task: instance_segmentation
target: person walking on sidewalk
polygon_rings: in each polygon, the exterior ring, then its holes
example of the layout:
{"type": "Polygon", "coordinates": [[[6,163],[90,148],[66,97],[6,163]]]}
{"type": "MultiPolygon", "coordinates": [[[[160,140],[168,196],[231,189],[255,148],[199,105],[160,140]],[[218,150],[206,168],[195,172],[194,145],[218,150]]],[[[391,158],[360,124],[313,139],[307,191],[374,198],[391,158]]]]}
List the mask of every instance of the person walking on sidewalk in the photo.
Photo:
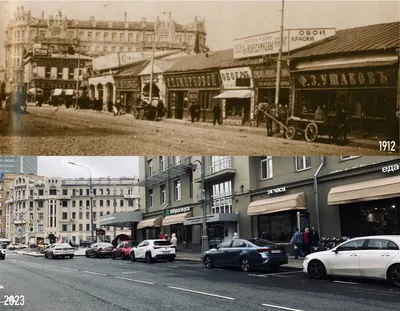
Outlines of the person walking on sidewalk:
{"type": "Polygon", "coordinates": [[[238,233],[235,232],[233,235],[233,239],[238,239],[239,238],[238,233]]]}
{"type": "Polygon", "coordinates": [[[295,228],[293,236],[290,242],[291,246],[292,244],[294,248],[294,253],[295,259],[298,259],[299,255],[300,257],[304,257],[303,248],[303,237],[298,228],[295,228]]]}
{"type": "Polygon", "coordinates": [[[314,227],[312,227],[311,230],[309,238],[309,242],[311,246],[311,249],[314,250],[314,248],[318,247],[319,239],[319,235],[317,231],[316,231],[314,227]]]}
{"type": "Polygon", "coordinates": [[[221,119],[221,108],[219,104],[220,103],[216,103],[213,108],[213,125],[216,125],[217,122],[220,126],[222,124],[221,119]]]}
{"type": "Polygon", "coordinates": [[[164,239],[164,236],[162,232],[160,232],[159,236],[158,234],[158,239],[164,239]]]}
{"type": "Polygon", "coordinates": [[[310,253],[310,232],[309,228],[305,228],[305,231],[303,233],[303,251],[305,254],[306,255],[310,253]]]}
{"type": "Polygon", "coordinates": [[[175,255],[177,252],[177,238],[175,233],[172,234],[171,242],[172,248],[176,249],[175,250],[175,255]]]}
{"type": "Polygon", "coordinates": [[[167,233],[166,235],[165,233],[164,238],[166,241],[170,241],[170,239],[167,233]]]}

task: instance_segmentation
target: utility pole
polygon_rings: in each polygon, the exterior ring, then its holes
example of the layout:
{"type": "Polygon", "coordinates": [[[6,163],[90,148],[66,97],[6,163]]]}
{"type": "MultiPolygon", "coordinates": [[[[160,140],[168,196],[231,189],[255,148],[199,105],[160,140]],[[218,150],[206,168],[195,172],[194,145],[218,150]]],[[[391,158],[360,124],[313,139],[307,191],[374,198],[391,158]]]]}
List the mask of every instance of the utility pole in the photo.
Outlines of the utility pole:
{"type": "Polygon", "coordinates": [[[280,44],[278,60],[277,69],[276,88],[275,102],[275,106],[278,107],[279,103],[280,95],[281,72],[282,55],[283,43],[284,20],[284,0],[282,0],[281,17],[280,37],[280,44]]]}
{"type": "Polygon", "coordinates": [[[203,253],[208,250],[209,250],[209,244],[207,228],[206,219],[206,201],[205,180],[205,156],[201,156],[201,166],[202,192],[202,221],[203,223],[202,228],[203,226],[202,235],[202,244],[201,249],[202,247],[202,253],[203,253]]]}
{"type": "Polygon", "coordinates": [[[75,104],[76,109],[78,106],[78,102],[79,86],[79,81],[80,65],[80,57],[79,44],[78,47],[78,63],[77,68],[78,66],[77,75],[77,82],[76,87],[75,104]]]}
{"type": "Polygon", "coordinates": [[[150,79],[149,96],[149,104],[152,105],[152,90],[153,80],[154,62],[155,44],[155,38],[156,34],[154,33],[153,43],[152,48],[151,67],[150,79]]]}
{"type": "MultiPolygon", "coordinates": [[[[114,199],[113,201],[114,213],[116,213],[116,207],[117,203],[116,198],[116,190],[115,185],[114,183],[113,188],[114,199]]],[[[117,238],[116,237],[117,227],[115,226],[113,226],[113,231],[114,231],[113,233],[114,237],[113,239],[117,238]]]]}

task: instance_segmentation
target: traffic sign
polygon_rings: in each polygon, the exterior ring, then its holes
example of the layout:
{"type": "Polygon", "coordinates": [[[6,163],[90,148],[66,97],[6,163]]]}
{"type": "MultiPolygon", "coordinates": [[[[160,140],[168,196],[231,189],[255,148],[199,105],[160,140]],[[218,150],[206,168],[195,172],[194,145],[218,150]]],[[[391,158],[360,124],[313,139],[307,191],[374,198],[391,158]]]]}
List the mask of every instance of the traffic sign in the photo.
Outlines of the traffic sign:
{"type": "Polygon", "coordinates": [[[18,227],[18,233],[22,233],[22,228],[20,227],[18,227]]]}

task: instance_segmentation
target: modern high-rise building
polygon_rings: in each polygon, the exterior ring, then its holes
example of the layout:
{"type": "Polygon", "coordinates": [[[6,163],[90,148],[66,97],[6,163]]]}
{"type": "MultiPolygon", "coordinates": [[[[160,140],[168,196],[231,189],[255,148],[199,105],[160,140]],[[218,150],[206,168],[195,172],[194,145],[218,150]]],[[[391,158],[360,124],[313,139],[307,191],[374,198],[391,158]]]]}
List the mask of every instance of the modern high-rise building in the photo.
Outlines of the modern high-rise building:
{"type": "Polygon", "coordinates": [[[38,161],[38,156],[0,156],[0,173],[25,174],[30,174],[37,175],[38,161]]]}

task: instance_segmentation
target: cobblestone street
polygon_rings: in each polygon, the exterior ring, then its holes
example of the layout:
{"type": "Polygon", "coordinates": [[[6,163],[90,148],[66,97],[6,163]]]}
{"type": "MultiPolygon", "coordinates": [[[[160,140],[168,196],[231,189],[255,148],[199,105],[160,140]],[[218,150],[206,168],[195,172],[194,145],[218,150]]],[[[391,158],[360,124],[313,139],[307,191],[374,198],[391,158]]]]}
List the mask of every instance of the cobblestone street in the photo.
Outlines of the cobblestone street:
{"type": "Polygon", "coordinates": [[[346,146],[322,143],[311,143],[300,140],[288,140],[276,137],[267,137],[264,128],[255,128],[228,126],[214,126],[208,123],[198,123],[192,124],[186,120],[179,120],[167,119],[157,122],[137,120],[131,115],[126,115],[115,117],[107,112],[100,113],[92,111],[61,108],[57,111],[54,107],[45,106],[40,108],[29,105],[28,114],[21,116],[22,123],[11,129],[7,125],[7,113],[2,109],[0,123],[1,129],[0,150],[1,154],[38,155],[128,155],[161,154],[165,155],[174,154],[197,155],[258,155],[262,154],[287,155],[299,154],[312,155],[389,155],[385,153],[380,153],[378,141],[366,145],[359,142],[351,142],[346,146]]]}

